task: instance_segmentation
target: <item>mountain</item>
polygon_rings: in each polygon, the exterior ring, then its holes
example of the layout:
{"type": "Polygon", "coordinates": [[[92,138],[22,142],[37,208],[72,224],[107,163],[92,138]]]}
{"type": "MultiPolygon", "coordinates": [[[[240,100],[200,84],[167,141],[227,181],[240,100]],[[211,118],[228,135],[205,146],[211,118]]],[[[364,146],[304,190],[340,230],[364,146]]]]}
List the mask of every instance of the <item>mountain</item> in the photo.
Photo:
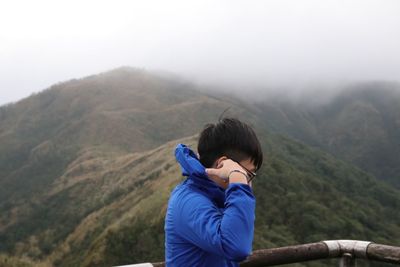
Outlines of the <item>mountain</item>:
{"type": "Polygon", "coordinates": [[[342,159],[353,163],[362,169],[395,186],[400,189],[400,83],[370,82],[353,85],[346,88],[339,94],[322,104],[315,104],[320,96],[310,95],[298,101],[286,101],[282,99],[275,101],[268,100],[258,101],[257,106],[261,111],[262,116],[270,129],[313,146],[318,147],[342,159]]]}
{"type": "Polygon", "coordinates": [[[140,262],[163,260],[163,220],[169,194],[173,187],[183,179],[173,156],[176,143],[186,143],[196,148],[197,134],[207,122],[215,122],[223,111],[229,106],[228,115],[233,114],[255,126],[266,155],[266,162],[256,179],[254,189],[257,199],[255,249],[340,238],[364,239],[387,244],[398,244],[400,240],[399,222],[400,192],[366,172],[323,151],[279,134],[272,134],[260,108],[228,96],[206,93],[190,83],[160,76],[139,69],[121,68],[106,73],[61,83],[12,105],[3,106],[0,110],[0,241],[0,266],[18,265],[63,266],[107,266],[140,262]]]}
{"type": "MultiPolygon", "coordinates": [[[[4,212],[0,213],[0,230],[11,224],[16,217],[24,216],[34,209],[50,189],[56,178],[62,176],[76,159],[89,148],[97,148],[109,153],[138,152],[154,148],[172,140],[197,133],[205,123],[216,120],[225,108],[233,104],[197,92],[194,86],[184,82],[160,77],[141,70],[126,68],[121,68],[116,70],[85,78],[61,83],[12,105],[3,106],[0,111],[0,209],[4,212]]],[[[237,112],[242,112],[237,107],[237,112]]]]}

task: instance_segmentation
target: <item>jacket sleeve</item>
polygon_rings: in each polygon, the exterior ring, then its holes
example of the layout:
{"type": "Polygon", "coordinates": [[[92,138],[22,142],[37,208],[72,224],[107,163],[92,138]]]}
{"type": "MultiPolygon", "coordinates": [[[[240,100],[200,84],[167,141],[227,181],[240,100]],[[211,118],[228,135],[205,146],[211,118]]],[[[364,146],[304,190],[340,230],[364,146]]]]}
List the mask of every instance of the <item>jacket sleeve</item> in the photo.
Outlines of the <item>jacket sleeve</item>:
{"type": "Polygon", "coordinates": [[[251,254],[254,229],[255,211],[255,199],[251,188],[246,184],[232,183],[225,191],[226,196],[223,210],[218,209],[212,201],[200,193],[194,193],[183,196],[177,208],[177,213],[175,219],[177,233],[184,239],[206,251],[223,256],[223,257],[232,261],[241,261],[251,254]]]}

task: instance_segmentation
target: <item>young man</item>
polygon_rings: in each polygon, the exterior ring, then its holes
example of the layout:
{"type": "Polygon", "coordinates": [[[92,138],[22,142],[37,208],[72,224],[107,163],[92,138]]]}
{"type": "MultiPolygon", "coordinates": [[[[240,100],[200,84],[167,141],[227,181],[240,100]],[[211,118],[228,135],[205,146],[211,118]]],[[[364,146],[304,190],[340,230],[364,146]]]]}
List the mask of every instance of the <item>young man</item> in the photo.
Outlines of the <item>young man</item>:
{"type": "Polygon", "coordinates": [[[251,180],[262,164],[263,156],[260,144],[253,130],[246,124],[236,119],[226,118],[215,124],[210,124],[205,127],[200,135],[198,146],[199,159],[188,146],[180,144],[176,147],[175,155],[184,175],[188,178],[177,186],[171,194],[165,221],[165,254],[167,267],[200,266],[210,267],[237,266],[251,253],[254,229],[255,209],[255,200],[251,186],[251,180]]]}

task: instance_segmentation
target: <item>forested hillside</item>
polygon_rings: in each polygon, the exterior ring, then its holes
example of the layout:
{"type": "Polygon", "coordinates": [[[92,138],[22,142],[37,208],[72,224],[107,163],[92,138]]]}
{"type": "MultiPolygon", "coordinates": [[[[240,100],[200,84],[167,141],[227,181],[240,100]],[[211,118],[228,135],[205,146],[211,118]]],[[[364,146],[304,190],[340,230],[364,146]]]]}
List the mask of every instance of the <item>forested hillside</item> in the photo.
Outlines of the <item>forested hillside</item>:
{"type": "Polygon", "coordinates": [[[273,102],[268,99],[259,101],[257,106],[269,128],[313,146],[316,146],[342,159],[353,163],[364,170],[373,174],[380,179],[385,180],[400,189],[400,83],[372,82],[353,85],[342,89],[341,93],[322,103],[318,103],[319,95],[311,95],[297,101],[290,101],[280,98],[273,102]]]}

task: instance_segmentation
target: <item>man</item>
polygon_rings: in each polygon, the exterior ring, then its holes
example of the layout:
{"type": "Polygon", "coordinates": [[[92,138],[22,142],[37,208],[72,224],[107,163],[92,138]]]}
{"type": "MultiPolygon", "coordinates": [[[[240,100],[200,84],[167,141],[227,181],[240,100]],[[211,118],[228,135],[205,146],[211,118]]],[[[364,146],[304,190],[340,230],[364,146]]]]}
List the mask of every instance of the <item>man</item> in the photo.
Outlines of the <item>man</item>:
{"type": "Polygon", "coordinates": [[[165,223],[166,238],[165,242],[166,266],[171,267],[180,266],[204,266],[208,267],[237,266],[251,253],[254,229],[255,209],[255,200],[251,186],[251,179],[255,177],[255,172],[261,167],[263,156],[260,144],[252,128],[237,119],[225,118],[215,124],[208,124],[201,133],[198,144],[199,157],[187,146],[180,144],[176,147],[175,155],[184,175],[188,178],[177,186],[173,191],[169,200],[165,223]]]}

